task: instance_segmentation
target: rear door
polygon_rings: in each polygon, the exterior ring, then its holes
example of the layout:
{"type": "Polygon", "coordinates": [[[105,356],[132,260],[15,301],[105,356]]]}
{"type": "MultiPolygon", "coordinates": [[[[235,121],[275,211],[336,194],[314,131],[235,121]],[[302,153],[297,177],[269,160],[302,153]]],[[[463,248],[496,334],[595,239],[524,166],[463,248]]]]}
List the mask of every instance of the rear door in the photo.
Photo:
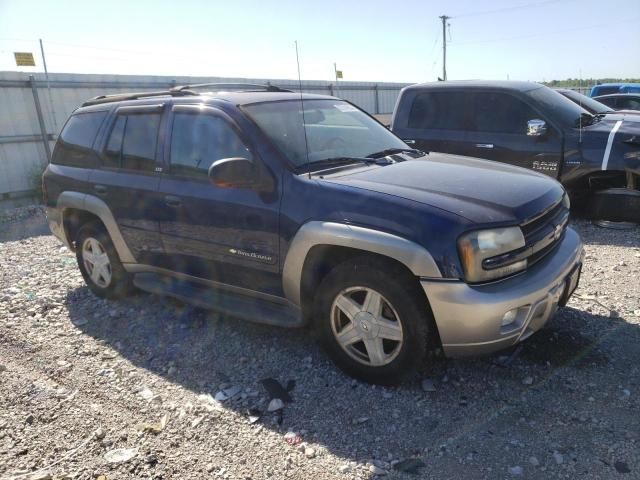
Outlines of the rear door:
{"type": "Polygon", "coordinates": [[[173,107],[167,129],[167,136],[170,142],[165,149],[165,162],[168,169],[163,175],[160,186],[162,197],[160,229],[164,250],[164,266],[172,270],[225,284],[277,295],[281,295],[282,285],[279,272],[279,190],[267,193],[247,188],[219,187],[211,184],[208,177],[208,168],[213,162],[224,158],[241,157],[260,162],[260,158],[235,122],[221,110],[210,107],[179,105],[173,107]]]}
{"type": "Polygon", "coordinates": [[[397,116],[398,124],[394,123],[393,132],[410,145],[421,150],[441,152],[464,155],[469,155],[469,147],[467,131],[469,127],[467,111],[464,92],[452,90],[440,91],[418,91],[408,94],[414,97],[407,100],[411,104],[403,106],[409,113],[397,116]]]}
{"type": "Polygon", "coordinates": [[[470,148],[469,155],[510,164],[538,171],[557,178],[562,158],[562,135],[544,115],[512,92],[496,91],[478,91],[467,92],[467,106],[470,117],[470,130],[467,138],[470,148]],[[527,135],[527,122],[534,119],[544,120],[547,125],[547,134],[541,137],[532,137],[527,135]]]}
{"type": "Polygon", "coordinates": [[[138,262],[152,264],[162,251],[157,214],[161,199],[158,192],[161,168],[158,158],[161,143],[159,138],[160,126],[162,122],[163,104],[118,108],[112,118],[101,145],[100,152],[101,166],[93,171],[89,180],[92,187],[91,194],[99,197],[108,205],[118,225],[127,244],[138,262]]]}

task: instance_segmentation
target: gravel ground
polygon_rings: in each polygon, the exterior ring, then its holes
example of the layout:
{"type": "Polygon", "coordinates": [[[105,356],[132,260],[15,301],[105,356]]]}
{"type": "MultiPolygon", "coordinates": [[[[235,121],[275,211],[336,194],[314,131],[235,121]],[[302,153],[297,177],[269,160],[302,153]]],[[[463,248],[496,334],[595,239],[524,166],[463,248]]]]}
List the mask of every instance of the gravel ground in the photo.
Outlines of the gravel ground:
{"type": "Polygon", "coordinates": [[[306,332],[251,324],[184,306],[162,297],[140,294],[122,301],[103,301],[93,296],[84,285],[72,254],[50,235],[44,235],[40,209],[29,213],[5,216],[0,226],[0,455],[0,478],[34,479],[217,478],[242,479],[285,478],[308,479],[390,478],[485,479],[516,478],[640,478],[640,280],[640,228],[625,231],[605,230],[580,220],[572,222],[586,243],[587,255],[580,286],[572,300],[544,330],[531,337],[509,363],[505,353],[478,359],[437,361],[430,369],[398,388],[381,388],[353,381],[335,368],[306,332]],[[277,412],[268,412],[269,396],[260,381],[268,377],[290,386],[293,401],[277,412]],[[414,466],[415,473],[399,471],[414,466]]]}

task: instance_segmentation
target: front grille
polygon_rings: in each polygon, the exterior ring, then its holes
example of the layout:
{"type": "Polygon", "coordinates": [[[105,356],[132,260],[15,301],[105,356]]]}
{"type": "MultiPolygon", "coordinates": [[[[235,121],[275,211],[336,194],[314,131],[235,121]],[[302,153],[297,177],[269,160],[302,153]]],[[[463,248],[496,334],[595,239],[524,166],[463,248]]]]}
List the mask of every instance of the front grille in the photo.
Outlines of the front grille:
{"type": "Polygon", "coordinates": [[[535,264],[553,250],[563,237],[568,224],[569,214],[569,210],[560,202],[546,212],[521,226],[525,239],[526,248],[527,254],[528,266],[535,264]]]}
{"type": "Polygon", "coordinates": [[[519,249],[498,256],[483,260],[482,265],[485,270],[490,270],[503,267],[526,259],[528,267],[532,266],[553,250],[563,237],[568,224],[569,210],[562,203],[558,203],[547,211],[520,226],[525,239],[525,246],[519,249]]]}

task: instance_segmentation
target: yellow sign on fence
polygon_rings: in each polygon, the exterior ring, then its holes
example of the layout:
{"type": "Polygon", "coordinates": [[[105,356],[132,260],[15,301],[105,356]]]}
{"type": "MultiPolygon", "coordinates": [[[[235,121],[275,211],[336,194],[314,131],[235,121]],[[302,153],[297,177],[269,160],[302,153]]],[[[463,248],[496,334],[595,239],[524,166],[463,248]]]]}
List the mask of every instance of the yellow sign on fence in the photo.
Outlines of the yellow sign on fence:
{"type": "Polygon", "coordinates": [[[336,78],[341,79],[343,78],[343,74],[342,70],[336,70],[336,78]]]}
{"type": "Polygon", "coordinates": [[[17,66],[35,66],[35,61],[32,52],[14,52],[15,61],[17,66]]]}

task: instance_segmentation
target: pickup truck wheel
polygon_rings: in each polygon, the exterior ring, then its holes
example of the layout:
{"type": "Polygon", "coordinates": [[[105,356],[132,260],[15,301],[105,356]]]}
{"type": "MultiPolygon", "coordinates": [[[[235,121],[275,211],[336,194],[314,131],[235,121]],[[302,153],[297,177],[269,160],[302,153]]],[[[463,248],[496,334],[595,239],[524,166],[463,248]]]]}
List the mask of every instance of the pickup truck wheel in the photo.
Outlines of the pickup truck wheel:
{"type": "Polygon", "coordinates": [[[126,272],[123,267],[108,235],[101,227],[95,224],[87,224],[80,229],[75,240],[77,261],[84,280],[93,293],[102,298],[116,298],[124,296],[130,292],[132,288],[131,275],[126,272]]]}
{"type": "Polygon", "coordinates": [[[336,365],[350,375],[367,382],[389,385],[401,382],[403,378],[421,364],[425,357],[427,349],[427,340],[433,324],[428,307],[404,274],[363,259],[342,264],[333,269],[321,283],[315,303],[315,314],[323,342],[336,365]]]}

